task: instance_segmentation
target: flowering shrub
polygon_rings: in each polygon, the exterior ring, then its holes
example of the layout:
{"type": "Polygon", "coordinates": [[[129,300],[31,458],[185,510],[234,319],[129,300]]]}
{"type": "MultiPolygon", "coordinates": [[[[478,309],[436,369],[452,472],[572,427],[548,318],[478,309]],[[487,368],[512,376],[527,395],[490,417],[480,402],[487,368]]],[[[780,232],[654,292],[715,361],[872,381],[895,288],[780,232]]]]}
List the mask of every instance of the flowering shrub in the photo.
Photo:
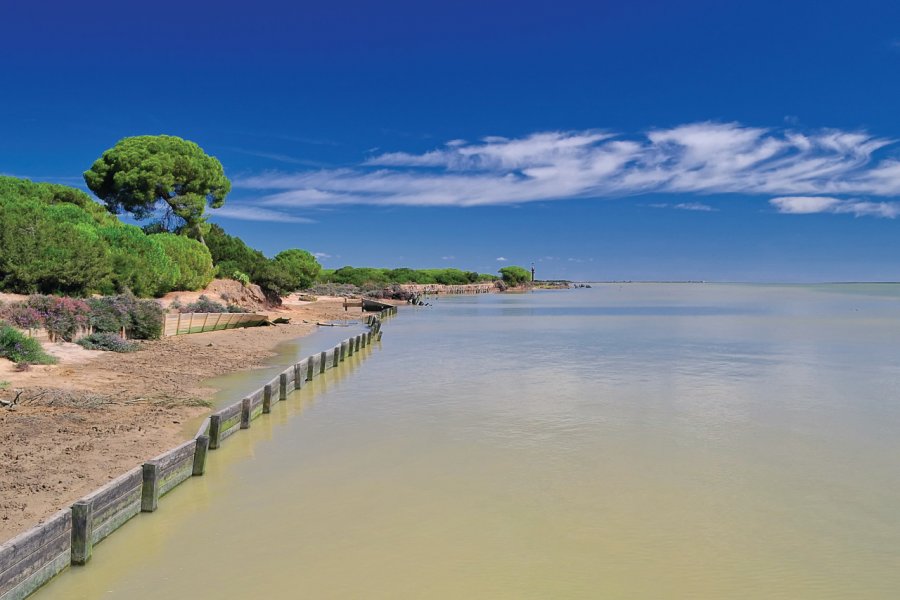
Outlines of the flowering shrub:
{"type": "Polygon", "coordinates": [[[49,333],[51,340],[57,340],[72,341],[79,330],[87,328],[89,324],[90,308],[85,301],[73,298],[36,295],[29,297],[25,305],[39,313],[44,327],[49,333]]]}
{"type": "Polygon", "coordinates": [[[205,295],[201,295],[196,302],[185,305],[179,305],[177,308],[179,312],[184,313],[241,313],[246,311],[238,305],[232,304],[226,305],[212,300],[205,295]]]}
{"type": "Polygon", "coordinates": [[[89,350],[97,350],[117,352],[123,353],[136,351],[141,347],[138,343],[126,340],[114,333],[106,332],[92,334],[81,338],[76,343],[89,350]]]}
{"type": "Polygon", "coordinates": [[[36,309],[29,307],[22,303],[13,303],[5,306],[2,313],[5,319],[10,323],[21,329],[25,329],[29,330],[43,328],[44,322],[41,313],[36,309]]]}
{"type": "Polygon", "coordinates": [[[129,326],[131,320],[130,315],[133,298],[124,295],[87,299],[90,310],[89,322],[95,332],[113,332],[118,333],[129,326]]]}
{"type": "Polygon", "coordinates": [[[0,326],[0,357],[4,357],[18,364],[56,364],[56,359],[44,352],[40,344],[36,339],[25,336],[15,328],[8,326],[0,326]]]}

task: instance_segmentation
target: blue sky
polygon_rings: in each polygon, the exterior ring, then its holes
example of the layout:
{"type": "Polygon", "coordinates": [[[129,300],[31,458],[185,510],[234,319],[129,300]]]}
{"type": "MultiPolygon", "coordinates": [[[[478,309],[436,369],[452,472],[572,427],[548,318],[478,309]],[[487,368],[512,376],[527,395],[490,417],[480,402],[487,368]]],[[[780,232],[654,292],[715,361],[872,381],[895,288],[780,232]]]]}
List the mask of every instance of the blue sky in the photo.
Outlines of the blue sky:
{"type": "Polygon", "coordinates": [[[492,273],[505,264],[537,264],[538,276],[580,279],[685,279],[757,281],[900,280],[900,118],[900,2],[634,1],[626,2],[281,2],[48,2],[37,0],[0,6],[4,74],[0,105],[0,173],[77,185],[94,159],[123,136],[165,133],[192,139],[221,160],[235,188],[214,220],[270,255],[291,246],[319,253],[324,266],[455,266],[492,273]]]}

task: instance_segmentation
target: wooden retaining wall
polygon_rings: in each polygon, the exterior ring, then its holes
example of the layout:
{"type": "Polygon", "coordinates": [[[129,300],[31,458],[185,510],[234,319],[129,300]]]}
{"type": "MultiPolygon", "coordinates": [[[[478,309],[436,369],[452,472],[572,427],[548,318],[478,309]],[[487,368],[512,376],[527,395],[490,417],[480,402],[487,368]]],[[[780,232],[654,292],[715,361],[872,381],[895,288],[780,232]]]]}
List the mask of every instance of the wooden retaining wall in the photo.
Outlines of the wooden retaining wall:
{"type": "MultiPolygon", "coordinates": [[[[235,403],[214,412],[201,423],[195,437],[125,473],[29,530],[0,545],[0,600],[22,600],[70,565],[86,565],[92,557],[93,547],[139,513],[156,511],[161,498],[184,481],[204,473],[208,451],[218,449],[228,437],[251,426],[252,421],[271,411],[274,403],[286,400],[291,392],[338,365],[353,353],[358,353],[380,339],[382,320],[397,313],[396,306],[366,317],[367,332],[347,339],[332,349],[312,355],[289,367],[259,389],[235,403]]],[[[188,333],[183,322],[178,333],[188,333]]],[[[225,313],[219,316],[235,315],[239,313],[225,313]]]]}
{"type": "Polygon", "coordinates": [[[166,315],[164,325],[164,336],[169,336],[245,327],[257,326],[268,321],[267,316],[250,313],[179,313],[166,315]]]}

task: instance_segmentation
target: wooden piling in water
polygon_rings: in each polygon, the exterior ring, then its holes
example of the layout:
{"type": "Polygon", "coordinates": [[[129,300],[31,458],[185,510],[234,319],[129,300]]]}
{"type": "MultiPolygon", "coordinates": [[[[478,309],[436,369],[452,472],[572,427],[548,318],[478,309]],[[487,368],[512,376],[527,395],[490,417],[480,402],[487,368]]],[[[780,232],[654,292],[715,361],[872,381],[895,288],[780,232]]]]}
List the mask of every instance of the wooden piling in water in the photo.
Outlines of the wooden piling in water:
{"type": "Polygon", "coordinates": [[[285,401],[287,398],[287,379],[288,377],[286,373],[282,373],[279,377],[279,401],[285,401]]]}
{"type": "Polygon", "coordinates": [[[192,469],[192,476],[202,476],[205,472],[206,457],[207,457],[210,439],[208,435],[200,435],[195,440],[196,444],[194,453],[192,469]]]}
{"type": "Polygon", "coordinates": [[[71,506],[72,516],[71,543],[71,564],[76,565],[85,565],[90,559],[92,555],[93,541],[93,502],[87,501],[79,501],[71,506]]]}
{"type": "Polygon", "coordinates": [[[142,464],[142,481],[141,512],[152,512],[157,511],[159,495],[159,464],[153,460],[142,464]]]}
{"type": "Polygon", "coordinates": [[[242,399],[241,404],[241,410],[240,429],[247,429],[250,427],[251,415],[251,399],[248,397],[242,399]]]}
{"type": "Polygon", "coordinates": [[[327,353],[328,352],[324,351],[320,353],[319,372],[320,374],[324,374],[327,368],[327,353]]]}
{"type": "Polygon", "coordinates": [[[333,354],[333,366],[334,368],[338,367],[340,359],[340,346],[338,345],[334,347],[333,354]]]}
{"type": "Polygon", "coordinates": [[[272,388],[271,384],[266,384],[263,389],[263,413],[267,414],[271,412],[273,396],[272,392],[272,388]]]}

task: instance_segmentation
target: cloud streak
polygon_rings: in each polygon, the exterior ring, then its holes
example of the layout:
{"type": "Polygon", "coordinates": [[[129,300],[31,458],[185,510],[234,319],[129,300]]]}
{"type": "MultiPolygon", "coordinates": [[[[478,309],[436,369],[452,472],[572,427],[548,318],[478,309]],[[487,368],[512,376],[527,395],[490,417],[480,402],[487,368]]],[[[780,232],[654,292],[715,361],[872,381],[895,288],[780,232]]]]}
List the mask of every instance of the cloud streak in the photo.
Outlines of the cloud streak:
{"type": "MultiPolygon", "coordinates": [[[[900,195],[900,161],[890,155],[894,141],[861,131],[826,130],[802,131],[794,129],[749,127],[738,123],[701,122],[629,135],[599,130],[541,132],[519,138],[487,137],[474,143],[457,139],[424,153],[392,152],[372,156],[355,167],[312,170],[292,173],[268,172],[236,179],[234,186],[259,192],[263,206],[291,208],[346,204],[385,206],[468,206],[503,205],[582,198],[619,198],[649,193],[686,195],[735,194],[786,197],[874,196],[883,198],[900,195]]],[[[685,210],[709,211],[712,207],[703,203],[686,201],[671,206],[685,210]]],[[[855,214],[883,215],[891,210],[857,204],[855,214]]]]}
{"type": "Polygon", "coordinates": [[[804,197],[780,197],[771,199],[770,204],[774,206],[779,213],[786,214],[819,214],[823,213],[838,214],[851,214],[858,217],[869,216],[894,219],[900,215],[900,202],[876,202],[854,199],[845,200],[829,197],[816,196],[812,197],[804,197]]]}

